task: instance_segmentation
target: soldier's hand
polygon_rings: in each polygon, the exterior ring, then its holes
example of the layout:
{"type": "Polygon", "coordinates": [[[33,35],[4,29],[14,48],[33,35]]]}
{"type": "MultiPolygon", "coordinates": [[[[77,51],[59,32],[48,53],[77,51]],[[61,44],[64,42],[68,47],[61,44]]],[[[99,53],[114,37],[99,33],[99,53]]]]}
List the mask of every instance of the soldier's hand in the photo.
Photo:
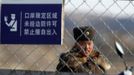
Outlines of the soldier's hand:
{"type": "Polygon", "coordinates": [[[105,71],[110,69],[111,67],[110,63],[105,59],[104,58],[100,56],[100,57],[97,58],[99,59],[95,59],[96,63],[104,70],[105,70],[105,71]]]}

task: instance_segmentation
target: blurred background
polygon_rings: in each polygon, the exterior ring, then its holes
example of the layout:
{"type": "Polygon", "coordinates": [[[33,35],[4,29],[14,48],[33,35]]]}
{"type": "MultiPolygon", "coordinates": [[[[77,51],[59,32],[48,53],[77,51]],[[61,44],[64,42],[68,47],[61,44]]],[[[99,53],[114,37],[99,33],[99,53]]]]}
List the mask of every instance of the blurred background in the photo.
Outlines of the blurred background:
{"type": "Polygon", "coordinates": [[[114,42],[116,41],[120,42],[123,47],[125,51],[125,59],[127,60],[127,64],[130,66],[134,66],[134,3],[133,1],[121,0],[74,0],[65,0],[64,6],[64,23],[65,21],[64,30],[64,35],[63,44],[61,45],[20,45],[22,44],[16,45],[10,45],[4,44],[6,45],[0,45],[0,69],[11,69],[24,70],[45,71],[55,71],[56,69],[56,65],[58,64],[59,60],[59,56],[61,53],[69,51],[71,49],[75,42],[72,31],[74,27],[79,26],[91,26],[95,29],[97,33],[95,37],[95,44],[94,48],[103,54],[111,64],[112,68],[107,72],[111,74],[116,74],[125,69],[122,61],[116,53],[115,50],[114,42]]]}

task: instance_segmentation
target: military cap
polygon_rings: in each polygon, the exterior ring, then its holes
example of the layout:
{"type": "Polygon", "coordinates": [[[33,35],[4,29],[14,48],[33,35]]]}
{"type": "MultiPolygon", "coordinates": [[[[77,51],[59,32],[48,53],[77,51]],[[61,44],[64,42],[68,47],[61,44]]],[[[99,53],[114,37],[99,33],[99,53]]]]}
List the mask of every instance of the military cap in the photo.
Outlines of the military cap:
{"type": "Polygon", "coordinates": [[[76,41],[82,41],[93,40],[95,34],[95,30],[90,26],[83,26],[79,27],[75,27],[73,30],[74,38],[76,41]]]}

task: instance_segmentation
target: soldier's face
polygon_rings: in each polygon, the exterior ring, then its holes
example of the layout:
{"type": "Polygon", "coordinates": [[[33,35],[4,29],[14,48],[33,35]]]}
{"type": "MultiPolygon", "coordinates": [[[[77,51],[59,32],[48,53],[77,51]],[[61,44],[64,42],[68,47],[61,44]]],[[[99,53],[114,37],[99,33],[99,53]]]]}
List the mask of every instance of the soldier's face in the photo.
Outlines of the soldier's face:
{"type": "Polygon", "coordinates": [[[79,41],[80,48],[82,48],[81,52],[85,54],[86,56],[90,54],[93,49],[94,43],[93,45],[93,41],[79,41]]]}

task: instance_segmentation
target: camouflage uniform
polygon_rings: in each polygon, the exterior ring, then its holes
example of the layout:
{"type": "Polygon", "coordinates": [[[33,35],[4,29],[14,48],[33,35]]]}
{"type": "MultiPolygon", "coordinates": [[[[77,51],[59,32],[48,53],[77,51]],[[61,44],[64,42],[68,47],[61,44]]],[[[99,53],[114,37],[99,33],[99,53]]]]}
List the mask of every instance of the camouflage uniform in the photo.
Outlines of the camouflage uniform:
{"type": "MultiPolygon", "coordinates": [[[[93,50],[88,57],[86,57],[79,53],[80,50],[76,47],[72,48],[69,52],[66,53],[62,53],[59,60],[59,63],[56,68],[58,70],[56,71],[63,72],[87,72],[96,73],[94,74],[98,73],[102,73],[109,69],[111,66],[107,60],[105,59],[104,58],[98,51],[93,50]]],[[[93,40],[94,30],[90,27],[91,28],[87,27],[82,27],[80,28],[74,28],[74,37],[76,41],[78,41],[83,40],[81,41],[88,40],[93,40]],[[88,32],[90,33],[87,33],[88,32]]]]}
{"type": "Polygon", "coordinates": [[[90,55],[89,57],[84,57],[79,54],[80,53],[73,52],[69,52],[61,54],[60,58],[59,62],[60,61],[57,67],[57,70],[60,72],[87,72],[98,73],[102,73],[109,69],[110,67],[110,65],[106,59],[104,59],[102,55],[98,52],[94,50],[93,50],[90,55]]]}

